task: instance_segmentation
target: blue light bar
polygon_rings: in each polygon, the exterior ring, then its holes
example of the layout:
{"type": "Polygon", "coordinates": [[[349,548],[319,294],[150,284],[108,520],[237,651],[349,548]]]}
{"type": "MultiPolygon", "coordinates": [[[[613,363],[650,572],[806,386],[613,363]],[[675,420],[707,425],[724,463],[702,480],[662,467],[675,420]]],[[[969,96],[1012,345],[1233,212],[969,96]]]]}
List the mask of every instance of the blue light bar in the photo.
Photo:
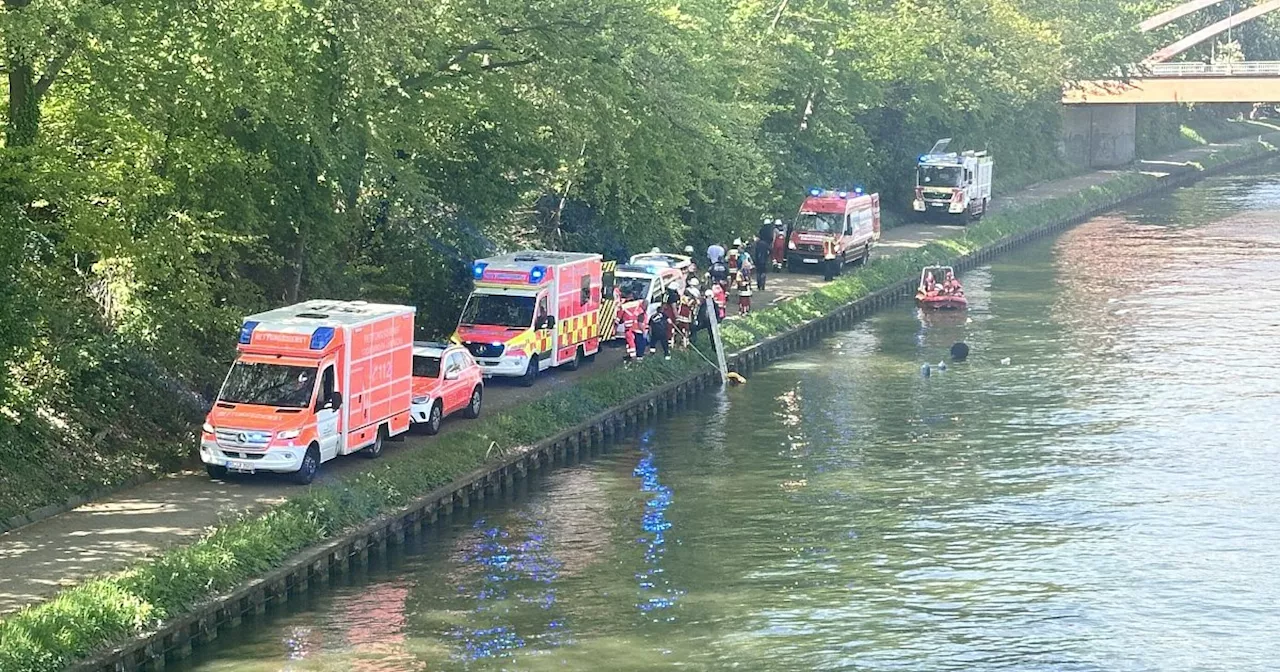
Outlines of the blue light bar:
{"type": "Polygon", "coordinates": [[[328,346],[335,334],[333,327],[318,327],[314,331],[310,340],[310,349],[315,350],[321,350],[328,346]]]}
{"type": "Polygon", "coordinates": [[[474,279],[479,280],[483,278],[484,272],[487,267],[487,262],[477,261],[473,263],[472,272],[474,279]]]}
{"type": "Polygon", "coordinates": [[[529,275],[530,284],[540,284],[544,278],[547,270],[545,266],[538,265],[531,268],[529,275]]]}
{"type": "Polygon", "coordinates": [[[926,161],[928,155],[921,155],[918,160],[921,164],[922,163],[926,161]]]}
{"type": "Polygon", "coordinates": [[[240,344],[250,344],[253,330],[260,324],[256,321],[247,321],[243,323],[240,331],[238,340],[240,344]]]}
{"type": "Polygon", "coordinates": [[[854,193],[861,195],[864,191],[862,187],[856,187],[854,191],[856,192],[854,193]]]}
{"type": "Polygon", "coordinates": [[[812,196],[822,196],[823,190],[815,187],[810,189],[808,193],[812,196]]]}

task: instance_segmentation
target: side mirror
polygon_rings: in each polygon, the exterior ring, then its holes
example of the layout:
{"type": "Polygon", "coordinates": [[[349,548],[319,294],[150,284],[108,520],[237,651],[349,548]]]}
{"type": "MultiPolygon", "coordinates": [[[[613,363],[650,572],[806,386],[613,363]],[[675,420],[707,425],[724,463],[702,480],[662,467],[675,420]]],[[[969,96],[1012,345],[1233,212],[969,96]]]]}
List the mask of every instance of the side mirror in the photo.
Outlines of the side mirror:
{"type": "Polygon", "coordinates": [[[459,370],[453,370],[445,373],[444,379],[447,381],[457,380],[460,376],[459,370]]]}
{"type": "Polygon", "coordinates": [[[555,316],[544,316],[538,323],[536,327],[538,329],[550,329],[555,327],[555,316]]]}
{"type": "Polygon", "coordinates": [[[329,398],[326,406],[334,410],[337,410],[341,408],[343,401],[342,394],[338,391],[334,391],[329,398]]]}

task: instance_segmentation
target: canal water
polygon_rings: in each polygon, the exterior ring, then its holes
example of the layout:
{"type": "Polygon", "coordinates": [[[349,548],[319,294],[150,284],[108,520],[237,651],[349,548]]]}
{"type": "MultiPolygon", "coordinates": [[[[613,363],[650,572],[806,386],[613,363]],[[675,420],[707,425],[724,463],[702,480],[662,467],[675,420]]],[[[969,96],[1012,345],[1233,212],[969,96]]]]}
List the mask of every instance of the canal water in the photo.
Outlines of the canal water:
{"type": "Polygon", "coordinates": [[[1280,302],[1280,166],[1213,180],[1099,218],[963,276],[971,304],[967,315],[924,315],[904,304],[752,376],[748,384],[652,427],[596,461],[552,472],[515,499],[472,512],[372,574],[312,597],[310,604],[220,639],[217,648],[181,666],[187,670],[755,670],[1270,670],[1280,666],[1280,302]],[[958,339],[971,345],[971,358],[925,377],[920,366],[939,363],[958,339]]]}

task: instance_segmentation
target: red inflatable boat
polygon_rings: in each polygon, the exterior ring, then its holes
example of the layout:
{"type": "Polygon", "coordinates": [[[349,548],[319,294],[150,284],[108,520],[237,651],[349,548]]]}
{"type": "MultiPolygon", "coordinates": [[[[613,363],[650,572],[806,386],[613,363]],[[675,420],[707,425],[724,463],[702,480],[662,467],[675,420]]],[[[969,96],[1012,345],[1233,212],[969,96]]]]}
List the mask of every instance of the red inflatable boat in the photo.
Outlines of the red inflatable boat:
{"type": "Polygon", "coordinates": [[[964,295],[963,290],[951,267],[939,266],[931,266],[922,269],[921,278],[916,297],[917,303],[923,308],[942,310],[959,310],[967,307],[967,300],[964,295]]]}

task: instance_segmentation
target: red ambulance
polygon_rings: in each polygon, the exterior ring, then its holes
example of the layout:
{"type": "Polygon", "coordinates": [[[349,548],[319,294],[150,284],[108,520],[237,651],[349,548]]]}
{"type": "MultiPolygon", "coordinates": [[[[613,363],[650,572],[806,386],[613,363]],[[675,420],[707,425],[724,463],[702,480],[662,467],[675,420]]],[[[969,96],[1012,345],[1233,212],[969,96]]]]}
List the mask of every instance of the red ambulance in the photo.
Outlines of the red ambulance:
{"type": "Polygon", "coordinates": [[[830,239],[835,241],[838,269],[842,270],[845,263],[856,261],[866,262],[870,257],[871,247],[880,237],[880,202],[878,194],[863,194],[859,188],[853,191],[833,191],[814,188],[809,191],[792,226],[787,243],[787,268],[794,272],[807,265],[819,266],[824,258],[824,242],[830,239]]]}
{"type": "Polygon", "coordinates": [[[563,365],[573,371],[583,360],[593,358],[600,348],[600,329],[611,329],[613,325],[600,326],[599,322],[603,283],[601,255],[550,251],[523,251],[476,261],[473,266],[474,289],[464,308],[453,340],[466,346],[480,364],[485,376],[519,377],[525,386],[532,385],[541,371],[563,365]]]}
{"type": "Polygon", "coordinates": [[[409,430],[412,387],[414,307],[355,301],[315,300],[246,317],[238,338],[238,355],[201,430],[200,455],[211,477],[220,478],[233,473],[275,472],[291,474],[296,483],[311,483],[321,463],[340,455],[360,452],[371,459],[380,456],[386,439],[409,430]]]}

